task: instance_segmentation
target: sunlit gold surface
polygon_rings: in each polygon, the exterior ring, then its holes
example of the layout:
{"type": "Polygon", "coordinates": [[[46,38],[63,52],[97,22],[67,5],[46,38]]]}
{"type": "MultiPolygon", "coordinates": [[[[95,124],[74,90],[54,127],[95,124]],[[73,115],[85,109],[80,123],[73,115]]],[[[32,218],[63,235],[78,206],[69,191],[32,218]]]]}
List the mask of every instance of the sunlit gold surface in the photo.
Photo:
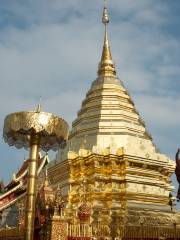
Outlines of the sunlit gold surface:
{"type": "Polygon", "coordinates": [[[41,137],[40,142],[40,146],[42,150],[47,151],[51,149],[53,150],[57,150],[62,142],[67,139],[68,126],[66,122],[62,119],[49,113],[43,112],[17,112],[7,116],[4,123],[4,129],[3,136],[5,141],[11,146],[15,145],[18,149],[23,147],[28,148],[29,146],[29,136],[32,134],[37,134],[41,137]]]}
{"type": "Polygon", "coordinates": [[[25,225],[25,240],[29,240],[33,239],[34,228],[35,210],[36,191],[37,179],[37,171],[38,165],[37,167],[38,162],[38,158],[40,142],[40,137],[37,135],[33,135],[35,136],[31,136],[30,143],[30,153],[29,162],[28,181],[27,191],[26,200],[26,206],[25,225]]]}
{"type": "MultiPolygon", "coordinates": [[[[91,224],[93,231],[92,236],[98,238],[99,236],[114,237],[122,237],[134,239],[142,236],[143,239],[151,238],[165,234],[171,237],[176,226],[177,231],[174,236],[180,236],[180,215],[170,208],[169,203],[169,192],[173,188],[168,180],[174,170],[174,164],[161,154],[158,155],[159,159],[151,159],[146,157],[146,150],[150,151],[147,144],[145,150],[139,149],[138,153],[130,155],[130,149],[119,148],[116,152],[113,148],[105,149],[99,154],[93,153],[86,149],[80,149],[78,153],[72,151],[68,153],[68,161],[59,162],[55,165],[50,167],[49,172],[50,176],[50,180],[53,185],[60,184],[65,194],[70,184],[67,198],[68,204],[66,210],[66,218],[72,223],[77,221],[77,214],[79,206],[82,202],[82,198],[84,191],[82,184],[85,178],[87,185],[85,195],[86,202],[91,208],[91,224]],[[151,232],[153,228],[155,232],[151,232]]],[[[134,145],[134,151],[137,151],[134,145]]]]}

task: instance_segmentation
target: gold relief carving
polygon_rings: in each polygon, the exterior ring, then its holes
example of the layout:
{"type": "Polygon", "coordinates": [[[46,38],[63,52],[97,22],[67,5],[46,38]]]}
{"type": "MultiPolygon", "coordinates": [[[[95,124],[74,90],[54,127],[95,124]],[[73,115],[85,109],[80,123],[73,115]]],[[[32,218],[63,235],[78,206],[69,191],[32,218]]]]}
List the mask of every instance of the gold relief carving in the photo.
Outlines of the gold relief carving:
{"type": "Polygon", "coordinates": [[[139,225],[154,226],[160,226],[172,224],[176,221],[175,220],[173,217],[160,215],[160,217],[157,212],[157,215],[147,212],[146,215],[142,212],[134,212],[134,213],[127,216],[126,218],[126,222],[131,225],[132,225],[136,222],[140,223],[139,224],[139,225]]]}
{"type": "Polygon", "coordinates": [[[113,191],[119,191],[120,187],[120,184],[116,182],[113,182],[112,185],[113,191]]]}
{"type": "Polygon", "coordinates": [[[118,148],[117,153],[115,153],[119,156],[122,156],[124,153],[124,148],[122,147],[123,148],[118,148]]]}
{"type": "MultiPolygon", "coordinates": [[[[87,190],[86,199],[93,207],[100,206],[111,209],[112,206],[123,209],[127,209],[127,203],[128,199],[141,203],[146,201],[147,197],[151,200],[148,202],[154,203],[158,199],[153,200],[149,198],[153,197],[154,198],[158,191],[153,193],[152,193],[151,189],[146,189],[146,186],[153,185],[153,181],[151,184],[144,182],[144,171],[140,176],[138,172],[138,176],[142,183],[138,190],[140,192],[133,192],[127,193],[127,186],[123,179],[126,178],[126,171],[129,177],[128,184],[129,188],[133,189],[133,182],[131,182],[131,177],[135,178],[139,169],[139,168],[143,168],[147,170],[153,170],[154,172],[150,171],[148,176],[152,178],[157,182],[157,178],[159,177],[159,173],[158,176],[155,171],[158,171],[158,166],[153,165],[149,163],[143,162],[141,158],[136,158],[129,156],[122,157],[111,155],[106,156],[94,155],[93,156],[83,157],[79,157],[73,161],[73,167],[70,166],[71,171],[69,172],[74,173],[70,176],[75,180],[76,186],[72,186],[72,190],[70,193],[72,198],[71,202],[74,206],[79,204],[81,200],[80,195],[77,191],[79,185],[83,177],[90,179],[87,190]],[[111,179],[111,173],[116,180],[111,179]],[[129,163],[134,166],[128,168],[129,163]],[[121,206],[117,204],[120,200],[121,206]],[[144,192],[147,191],[147,194],[144,192]]],[[[143,226],[155,226],[155,224],[160,224],[160,221],[158,220],[156,215],[152,216],[145,216],[144,218],[144,213],[140,213],[138,217],[136,212],[130,215],[128,219],[130,227],[131,225],[132,227],[135,221],[140,225],[142,224],[138,222],[140,215],[142,215],[144,220],[143,226]]],[[[167,220],[161,220],[162,224],[166,224],[167,220]]],[[[165,201],[161,198],[157,201],[159,202],[165,201]]],[[[92,220],[95,221],[93,214],[92,220]]]]}
{"type": "Polygon", "coordinates": [[[103,182],[98,182],[97,184],[97,188],[100,190],[105,190],[105,183],[103,182]]]}
{"type": "Polygon", "coordinates": [[[56,240],[66,240],[67,238],[67,224],[63,222],[60,222],[60,220],[58,221],[52,221],[51,235],[51,239],[56,240]]]}
{"type": "Polygon", "coordinates": [[[102,150],[102,154],[105,156],[110,154],[110,148],[106,148],[102,150]]]}

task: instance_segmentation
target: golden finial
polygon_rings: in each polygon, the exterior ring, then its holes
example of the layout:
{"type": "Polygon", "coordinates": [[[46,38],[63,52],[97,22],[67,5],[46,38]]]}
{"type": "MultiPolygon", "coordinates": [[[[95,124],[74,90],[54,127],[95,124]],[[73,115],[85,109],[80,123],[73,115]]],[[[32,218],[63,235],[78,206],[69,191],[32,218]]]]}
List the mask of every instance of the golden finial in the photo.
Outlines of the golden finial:
{"type": "Polygon", "coordinates": [[[42,110],[42,104],[41,106],[42,97],[40,96],[39,102],[37,107],[36,112],[40,113],[42,110]]]}
{"type": "Polygon", "coordinates": [[[116,74],[114,63],[113,63],[111,54],[109,41],[108,36],[108,29],[107,31],[109,21],[109,17],[107,5],[107,0],[104,0],[104,7],[103,11],[102,22],[105,26],[104,44],[103,49],[101,60],[99,66],[98,75],[101,76],[115,76],[116,74]]]}
{"type": "Polygon", "coordinates": [[[109,23],[109,16],[107,6],[107,0],[104,0],[104,7],[102,21],[105,25],[109,23]]]}

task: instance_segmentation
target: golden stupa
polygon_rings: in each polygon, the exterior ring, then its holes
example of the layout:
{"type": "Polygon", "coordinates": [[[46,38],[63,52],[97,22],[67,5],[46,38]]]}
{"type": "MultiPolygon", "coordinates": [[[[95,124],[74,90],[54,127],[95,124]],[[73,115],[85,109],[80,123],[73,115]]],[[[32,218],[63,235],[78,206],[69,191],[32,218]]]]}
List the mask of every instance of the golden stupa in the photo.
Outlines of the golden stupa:
{"type": "MultiPolygon", "coordinates": [[[[146,128],[145,124],[138,112],[122,81],[118,79],[110,48],[108,33],[109,13],[105,3],[102,20],[105,29],[103,49],[96,80],[92,84],[83,101],[76,118],[73,122],[66,146],[58,152],[56,159],[49,164],[46,172],[44,181],[38,176],[39,181],[37,191],[36,213],[39,224],[35,240],[60,240],[121,239],[127,240],[144,239],[180,239],[180,215],[175,208],[172,194],[173,188],[170,178],[175,169],[175,162],[165,155],[159,152],[146,128]]],[[[0,231],[0,240],[5,236],[12,236],[7,239],[22,239],[21,229],[7,230],[0,231]],[[20,238],[13,238],[16,234],[20,238]]],[[[1,211],[4,205],[0,206],[1,211]]]]}
{"type": "Polygon", "coordinates": [[[75,221],[77,210],[82,201],[82,183],[85,178],[86,184],[86,201],[91,209],[91,223],[94,229],[93,233],[93,237],[133,239],[155,239],[168,237],[171,238],[180,234],[180,216],[173,207],[174,199],[171,194],[174,188],[171,184],[170,178],[174,171],[175,167],[175,162],[165,155],[159,152],[154,143],[151,136],[146,129],[145,123],[137,111],[133,102],[121,80],[118,79],[112,57],[108,36],[108,28],[109,18],[107,6],[104,6],[102,22],[105,26],[105,31],[104,42],[101,60],[99,64],[97,79],[92,84],[90,89],[87,93],[75,121],[73,121],[66,148],[58,153],[56,161],[49,168],[49,173],[51,181],[55,186],[59,182],[67,201],[66,216],[71,222],[75,221]]]}

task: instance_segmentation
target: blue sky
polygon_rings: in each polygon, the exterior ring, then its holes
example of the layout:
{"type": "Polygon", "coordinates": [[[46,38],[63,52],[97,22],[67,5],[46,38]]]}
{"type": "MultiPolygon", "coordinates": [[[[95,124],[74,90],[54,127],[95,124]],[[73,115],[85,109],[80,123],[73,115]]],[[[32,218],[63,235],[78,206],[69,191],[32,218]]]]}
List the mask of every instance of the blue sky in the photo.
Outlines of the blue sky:
{"type": "MultiPolygon", "coordinates": [[[[56,0],[8,0],[1,1],[0,8],[0,115],[1,136],[3,129],[3,122],[6,115],[12,112],[24,110],[33,110],[36,106],[41,95],[45,111],[52,112],[63,117],[71,124],[91,83],[96,77],[97,68],[101,54],[103,38],[103,28],[101,19],[103,0],[93,0],[89,1],[79,0],[68,0],[64,1],[56,0]]],[[[143,118],[149,131],[152,135],[155,142],[162,152],[174,158],[176,150],[180,145],[180,29],[180,0],[114,0],[109,2],[111,19],[109,32],[113,58],[115,62],[119,78],[123,81],[143,118]]],[[[26,150],[18,150],[8,147],[1,138],[0,144],[1,160],[0,176],[7,181],[22,163],[27,154],[26,150]]]]}

